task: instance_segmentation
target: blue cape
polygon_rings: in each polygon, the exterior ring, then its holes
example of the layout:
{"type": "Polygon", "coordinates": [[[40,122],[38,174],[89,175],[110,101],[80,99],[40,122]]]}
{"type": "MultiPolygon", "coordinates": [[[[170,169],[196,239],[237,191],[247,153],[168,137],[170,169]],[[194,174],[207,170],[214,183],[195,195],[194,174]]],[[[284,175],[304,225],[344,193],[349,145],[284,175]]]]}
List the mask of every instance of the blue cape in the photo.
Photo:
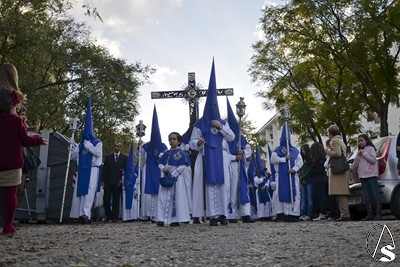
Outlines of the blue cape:
{"type": "Polygon", "coordinates": [[[130,151],[124,171],[124,180],[125,200],[125,209],[131,209],[134,195],[134,188],[137,178],[137,174],[135,173],[134,158],[134,152],[133,144],[131,144],[130,151]]]}
{"type": "Polygon", "coordinates": [[[77,192],[77,197],[83,196],[88,194],[89,185],[91,173],[93,154],[89,153],[84,147],[84,141],[87,140],[91,142],[95,146],[101,141],[96,138],[93,133],[92,117],[91,106],[91,99],[92,98],[88,97],[86,117],[85,118],[84,130],[82,135],[82,139],[79,145],[79,152],[78,169],[77,192]]]}
{"type": "MultiPolygon", "coordinates": [[[[279,163],[279,168],[278,172],[279,176],[279,201],[282,202],[291,203],[290,188],[290,178],[291,180],[293,196],[293,202],[297,193],[295,183],[295,173],[292,173],[289,177],[289,171],[288,173],[289,166],[288,161],[283,163],[279,163]]],[[[290,130],[288,126],[287,128],[285,123],[281,133],[280,146],[276,147],[275,151],[279,157],[286,157],[287,153],[287,144],[289,142],[290,165],[292,169],[295,165],[295,160],[298,158],[299,150],[291,145],[290,141],[290,130]],[[286,140],[286,134],[287,134],[289,138],[288,142],[286,140]],[[286,133],[286,129],[288,132],[286,133]]]]}
{"type": "Polygon", "coordinates": [[[147,194],[158,194],[159,190],[159,180],[161,176],[161,172],[158,167],[159,154],[167,150],[167,146],[163,143],[162,144],[161,136],[159,128],[157,112],[154,105],[152,124],[151,140],[143,145],[143,149],[147,152],[146,161],[146,179],[144,192],[147,194]]]}
{"type": "Polygon", "coordinates": [[[216,128],[211,125],[211,120],[218,120],[223,126],[226,122],[222,120],[220,116],[217,99],[216,84],[214,61],[213,60],[208,90],[202,118],[201,118],[195,123],[195,127],[201,130],[202,136],[205,140],[204,149],[205,156],[203,158],[203,170],[206,184],[224,184],[223,152],[222,145],[223,137],[216,128]]]}

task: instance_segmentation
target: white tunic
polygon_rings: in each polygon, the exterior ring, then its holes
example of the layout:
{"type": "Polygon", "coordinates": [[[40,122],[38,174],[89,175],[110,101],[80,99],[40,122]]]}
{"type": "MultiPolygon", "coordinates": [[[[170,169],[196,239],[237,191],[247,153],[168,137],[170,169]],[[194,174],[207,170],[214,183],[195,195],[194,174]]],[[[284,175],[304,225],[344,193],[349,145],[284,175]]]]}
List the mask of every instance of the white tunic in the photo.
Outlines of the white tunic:
{"type": "MultiPolygon", "coordinates": [[[[142,172],[141,181],[136,182],[141,185],[140,190],[141,191],[136,193],[138,193],[138,198],[140,195],[141,208],[139,214],[140,218],[155,218],[155,209],[157,201],[157,195],[147,194],[143,192],[145,192],[146,176],[146,164],[143,164],[145,165],[141,168],[142,172]]],[[[146,160],[147,154],[143,148],[142,149],[142,153],[141,158],[146,160]]]]}
{"type": "Polygon", "coordinates": [[[294,180],[295,182],[295,186],[296,194],[293,200],[293,205],[290,203],[280,202],[279,199],[279,163],[286,163],[286,157],[279,157],[275,151],[271,154],[271,162],[274,166],[276,171],[275,178],[276,188],[273,195],[272,200],[272,208],[273,216],[277,214],[282,213],[286,215],[300,216],[300,195],[299,178],[296,172],[303,166],[303,162],[300,152],[295,161],[295,166],[291,167],[296,171],[294,180]]]}
{"type": "MultiPolygon", "coordinates": [[[[227,215],[227,195],[226,184],[210,185],[207,184],[205,189],[206,199],[206,207],[204,207],[204,195],[203,190],[204,186],[203,169],[203,145],[199,147],[197,142],[202,135],[200,128],[194,127],[191,137],[190,145],[193,150],[198,150],[199,153],[196,159],[194,171],[192,198],[192,217],[214,217],[220,215],[227,215]]],[[[224,175],[225,182],[229,177],[229,167],[230,161],[227,149],[227,141],[233,141],[235,137],[234,133],[230,128],[228,122],[226,122],[222,130],[219,130],[220,134],[224,137],[223,141],[223,155],[224,175]]]]}
{"type": "MultiPolygon", "coordinates": [[[[174,174],[174,177],[177,177],[174,186],[167,188],[160,185],[156,208],[156,220],[161,221],[166,223],[179,222],[189,222],[190,218],[189,203],[188,197],[186,191],[186,179],[191,178],[191,167],[183,165],[179,166],[173,166],[169,165],[168,168],[170,173],[174,174]],[[175,208],[176,215],[174,217],[173,215],[174,204],[175,208]]],[[[165,167],[160,163],[159,167],[161,170],[165,167]]]]}
{"type": "MultiPolygon", "coordinates": [[[[90,220],[91,216],[91,210],[93,206],[94,202],[95,195],[99,180],[99,171],[102,164],[102,145],[103,145],[101,141],[94,146],[91,142],[84,140],[84,147],[89,153],[93,154],[92,161],[92,165],[90,179],[89,183],[88,194],[78,197],[77,194],[77,190],[79,178],[79,172],[77,175],[76,186],[75,184],[72,200],[70,215],[71,218],[78,218],[83,215],[86,215],[90,220]]],[[[71,159],[79,161],[79,145],[77,145],[71,154],[71,159]]]]}
{"type": "MultiPolygon", "coordinates": [[[[229,154],[228,157],[230,161],[229,168],[229,178],[225,180],[226,185],[228,206],[231,201],[232,211],[231,213],[229,209],[227,209],[227,219],[237,219],[241,216],[249,216],[251,211],[250,202],[243,205],[239,203],[239,208],[238,205],[238,201],[240,201],[240,195],[238,195],[239,172],[238,167],[239,169],[239,162],[236,161],[236,156],[229,153],[229,147],[227,150],[229,154]]],[[[246,144],[243,157],[247,158],[251,156],[251,148],[249,144],[246,144]]],[[[246,190],[248,196],[248,187],[243,190],[246,190]]]]}
{"type": "MultiPolygon", "coordinates": [[[[259,192],[260,188],[259,189],[259,184],[263,182],[263,178],[258,178],[257,175],[254,179],[254,183],[257,189],[256,190],[256,201],[257,211],[256,218],[267,218],[272,216],[272,205],[271,201],[266,202],[265,204],[260,202],[259,196],[259,192]]],[[[265,188],[265,190],[268,190],[268,188],[265,188]]],[[[271,195],[270,198],[271,200],[271,195]]]]}

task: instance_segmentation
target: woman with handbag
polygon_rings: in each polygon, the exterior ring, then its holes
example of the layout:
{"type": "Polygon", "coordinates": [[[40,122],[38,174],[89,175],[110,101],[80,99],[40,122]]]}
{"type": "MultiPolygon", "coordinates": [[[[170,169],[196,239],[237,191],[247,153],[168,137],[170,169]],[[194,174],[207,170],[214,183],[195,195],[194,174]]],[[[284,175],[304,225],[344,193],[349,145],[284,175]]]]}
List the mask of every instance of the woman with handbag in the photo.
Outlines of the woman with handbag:
{"type": "Polygon", "coordinates": [[[156,213],[157,226],[164,226],[165,223],[170,223],[170,226],[179,226],[181,221],[182,223],[190,221],[189,203],[186,186],[186,179],[191,176],[191,162],[189,157],[180,147],[182,140],[182,136],[176,132],[171,132],[168,137],[171,148],[165,152],[158,161],[159,165],[158,166],[162,173],[160,180],[160,184],[157,202],[156,213]]]}
{"type": "Polygon", "coordinates": [[[328,196],[337,196],[339,207],[340,213],[340,217],[335,221],[347,221],[351,220],[348,205],[347,199],[347,195],[349,195],[349,190],[347,176],[345,171],[342,173],[334,173],[331,166],[333,158],[337,159],[345,155],[346,147],[340,134],[340,131],[337,125],[332,125],[328,127],[327,132],[329,140],[327,143],[326,152],[329,157],[331,162],[329,167],[328,174],[328,196]]]}
{"type": "Polygon", "coordinates": [[[0,125],[2,125],[2,129],[0,133],[0,187],[3,191],[4,199],[4,217],[3,234],[13,234],[16,230],[13,225],[13,221],[17,205],[17,188],[21,181],[23,162],[23,158],[21,146],[34,146],[43,144],[47,144],[47,140],[40,136],[29,136],[26,131],[21,119],[16,114],[16,106],[21,103],[18,94],[18,77],[17,72],[14,66],[10,64],[6,64],[0,67],[0,75],[1,79],[0,92],[0,125]],[[8,78],[8,82],[4,81],[8,78]]]}
{"type": "Polygon", "coordinates": [[[356,169],[361,182],[364,193],[364,197],[367,205],[367,216],[362,221],[371,220],[381,220],[381,206],[379,196],[378,177],[379,173],[378,168],[378,161],[376,155],[376,149],[372,142],[366,134],[362,134],[358,136],[358,149],[357,155],[354,161],[353,167],[356,169]]]}

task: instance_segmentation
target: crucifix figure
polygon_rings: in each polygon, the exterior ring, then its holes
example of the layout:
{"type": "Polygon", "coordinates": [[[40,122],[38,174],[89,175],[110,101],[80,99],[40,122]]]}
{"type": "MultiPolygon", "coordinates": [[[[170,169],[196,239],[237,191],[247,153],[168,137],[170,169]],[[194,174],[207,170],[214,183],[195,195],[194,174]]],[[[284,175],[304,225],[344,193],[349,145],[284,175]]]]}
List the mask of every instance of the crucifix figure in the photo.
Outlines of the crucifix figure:
{"type": "MultiPolygon", "coordinates": [[[[207,96],[207,90],[196,87],[195,76],[195,72],[188,72],[188,86],[184,90],[174,91],[159,91],[151,92],[151,99],[155,99],[178,98],[183,98],[188,99],[189,103],[189,111],[190,119],[189,128],[192,129],[194,125],[199,118],[198,103],[199,98],[207,96]]],[[[229,96],[233,95],[233,88],[226,88],[222,89],[217,89],[217,96],[229,96]]]]}

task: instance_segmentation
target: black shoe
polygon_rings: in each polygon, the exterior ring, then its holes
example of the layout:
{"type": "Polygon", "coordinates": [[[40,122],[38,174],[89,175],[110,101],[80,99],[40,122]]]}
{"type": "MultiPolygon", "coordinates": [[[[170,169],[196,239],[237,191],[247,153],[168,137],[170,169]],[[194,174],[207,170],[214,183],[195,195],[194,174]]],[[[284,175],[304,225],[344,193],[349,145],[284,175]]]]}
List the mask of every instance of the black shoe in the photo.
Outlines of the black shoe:
{"type": "Polygon", "coordinates": [[[231,223],[237,223],[238,222],[237,219],[228,219],[228,222],[231,223]]]}
{"type": "Polygon", "coordinates": [[[89,224],[93,221],[89,219],[88,216],[84,215],[83,215],[79,217],[79,222],[82,224],[89,224]]]}
{"type": "Polygon", "coordinates": [[[218,222],[217,218],[211,218],[210,221],[210,226],[218,226],[218,222]]]}
{"type": "Polygon", "coordinates": [[[84,223],[82,224],[91,224],[92,222],[91,218],[90,220],[86,215],[85,218],[86,216],[84,223]]]}
{"type": "Polygon", "coordinates": [[[169,224],[171,225],[170,226],[174,227],[179,226],[180,226],[179,222],[173,222],[169,224]]]}
{"type": "Polygon", "coordinates": [[[335,220],[337,221],[351,221],[351,217],[341,217],[337,219],[335,220]]]}
{"type": "Polygon", "coordinates": [[[189,221],[184,221],[186,222],[181,222],[184,224],[189,224],[189,221]]]}
{"type": "Polygon", "coordinates": [[[228,220],[227,222],[226,216],[222,215],[220,216],[219,217],[219,221],[221,225],[228,225],[228,220]]]}
{"type": "Polygon", "coordinates": [[[285,222],[298,222],[299,220],[300,219],[296,216],[292,215],[284,215],[284,217],[283,217],[285,222]]]}
{"type": "Polygon", "coordinates": [[[284,221],[283,218],[283,214],[281,213],[279,214],[277,214],[275,218],[274,217],[273,222],[280,222],[284,221]]]}
{"type": "Polygon", "coordinates": [[[157,226],[163,227],[164,226],[164,222],[160,221],[158,221],[157,224],[157,226]]]}
{"type": "Polygon", "coordinates": [[[194,217],[193,220],[193,224],[200,224],[201,223],[199,218],[198,217],[194,217]]]}
{"type": "Polygon", "coordinates": [[[255,219],[254,221],[248,214],[247,216],[243,216],[242,218],[242,222],[245,223],[255,223],[255,219]]]}
{"type": "Polygon", "coordinates": [[[78,220],[80,222],[78,223],[84,224],[85,220],[87,217],[88,216],[83,215],[79,216],[78,220]]]}

